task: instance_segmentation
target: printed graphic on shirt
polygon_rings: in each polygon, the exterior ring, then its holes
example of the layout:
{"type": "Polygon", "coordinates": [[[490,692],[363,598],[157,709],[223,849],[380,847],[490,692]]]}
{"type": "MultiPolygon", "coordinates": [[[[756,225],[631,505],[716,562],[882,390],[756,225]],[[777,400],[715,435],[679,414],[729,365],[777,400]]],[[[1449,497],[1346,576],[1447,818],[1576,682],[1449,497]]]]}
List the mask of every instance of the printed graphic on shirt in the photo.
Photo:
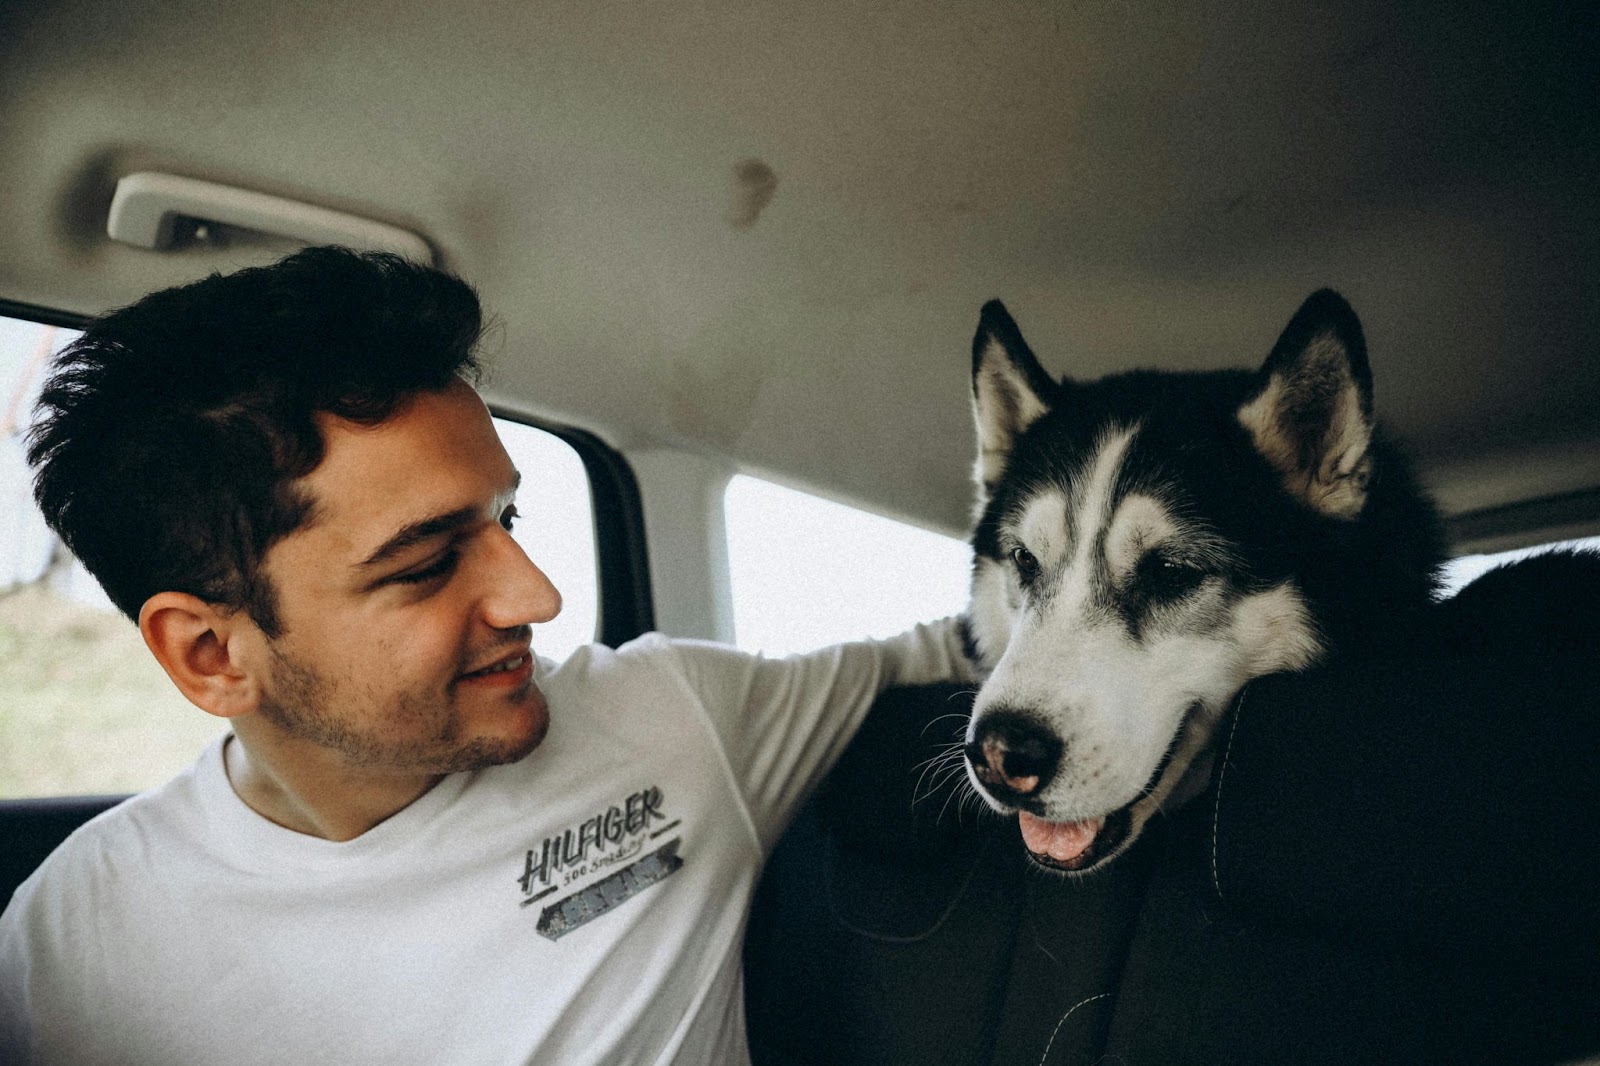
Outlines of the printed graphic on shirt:
{"type": "Polygon", "coordinates": [[[585,820],[543,840],[538,847],[526,851],[524,871],[517,880],[523,892],[522,906],[526,907],[558,895],[542,908],[536,929],[540,935],[554,941],[620,905],[680,869],[684,861],[678,854],[681,838],[657,842],[679,827],[681,820],[668,820],[661,789],[653,786],[634,793],[585,820]]]}

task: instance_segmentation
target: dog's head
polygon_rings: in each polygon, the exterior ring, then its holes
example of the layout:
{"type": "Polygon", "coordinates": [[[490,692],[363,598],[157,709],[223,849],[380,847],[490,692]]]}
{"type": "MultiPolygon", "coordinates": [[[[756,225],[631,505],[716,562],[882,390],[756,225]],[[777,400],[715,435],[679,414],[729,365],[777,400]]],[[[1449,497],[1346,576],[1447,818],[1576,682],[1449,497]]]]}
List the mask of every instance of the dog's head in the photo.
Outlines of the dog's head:
{"type": "Polygon", "coordinates": [[[986,673],[965,739],[969,777],[981,796],[999,812],[1017,812],[1028,851],[1041,866],[1077,874],[1105,864],[1126,849],[1156,811],[1182,803],[1202,788],[1210,767],[1209,746],[1229,703],[1249,678],[1310,666],[1323,650],[1319,625],[1299,584],[1296,559],[1306,543],[1357,520],[1366,504],[1373,432],[1370,376],[1359,322],[1342,298],[1325,290],[1306,300],[1258,372],[1130,373],[1088,383],[1056,382],[1044,371],[999,301],[984,306],[973,349],[973,398],[978,437],[979,507],[969,622],[986,673]]]}

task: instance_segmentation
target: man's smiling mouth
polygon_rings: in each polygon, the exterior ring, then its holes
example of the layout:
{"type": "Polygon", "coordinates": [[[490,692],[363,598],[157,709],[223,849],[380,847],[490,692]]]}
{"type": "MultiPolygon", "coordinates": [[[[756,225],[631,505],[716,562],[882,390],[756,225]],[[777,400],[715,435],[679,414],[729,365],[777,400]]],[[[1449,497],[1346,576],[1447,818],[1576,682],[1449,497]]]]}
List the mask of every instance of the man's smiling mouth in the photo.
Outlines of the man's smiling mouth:
{"type": "Polygon", "coordinates": [[[461,679],[466,680],[488,677],[498,674],[514,672],[523,668],[531,663],[531,652],[524,652],[515,656],[502,660],[480,669],[462,674],[461,679]]]}

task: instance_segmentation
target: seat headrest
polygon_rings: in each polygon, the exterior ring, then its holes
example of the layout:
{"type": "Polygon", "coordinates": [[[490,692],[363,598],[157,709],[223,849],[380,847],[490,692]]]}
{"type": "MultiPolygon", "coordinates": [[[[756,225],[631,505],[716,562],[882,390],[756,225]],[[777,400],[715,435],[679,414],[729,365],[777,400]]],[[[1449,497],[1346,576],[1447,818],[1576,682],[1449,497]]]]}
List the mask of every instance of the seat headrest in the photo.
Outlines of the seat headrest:
{"type": "Polygon", "coordinates": [[[1221,732],[1212,811],[1212,885],[1225,906],[1245,915],[1310,932],[1321,931],[1480,962],[1544,966],[1585,958],[1592,969],[1600,940],[1600,621],[1599,563],[1560,589],[1504,577],[1442,609],[1438,648],[1403,650],[1381,661],[1349,661],[1313,672],[1262,679],[1245,688],[1221,732]],[[1564,610],[1538,616],[1564,619],[1562,628],[1530,625],[1526,594],[1564,600],[1564,610]]]}

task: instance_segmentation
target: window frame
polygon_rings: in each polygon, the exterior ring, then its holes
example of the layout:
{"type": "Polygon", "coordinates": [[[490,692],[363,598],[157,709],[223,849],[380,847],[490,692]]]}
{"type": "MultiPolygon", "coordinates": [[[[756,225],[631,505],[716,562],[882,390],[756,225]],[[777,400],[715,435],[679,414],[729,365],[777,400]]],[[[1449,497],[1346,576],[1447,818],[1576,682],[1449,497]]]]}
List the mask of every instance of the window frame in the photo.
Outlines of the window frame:
{"type": "Polygon", "coordinates": [[[1561,493],[1463,512],[1449,517],[1444,521],[1452,556],[1472,554],[1492,554],[1515,545],[1534,546],[1546,541],[1567,539],[1589,535],[1582,533],[1558,534],[1551,531],[1575,529],[1600,521],[1600,486],[1561,493]]]}
{"type": "Polygon", "coordinates": [[[43,325],[74,329],[81,332],[94,316],[56,310],[42,306],[7,299],[0,296],[0,316],[30,321],[43,325]]]}
{"type": "Polygon", "coordinates": [[[592,432],[530,414],[496,400],[487,404],[493,416],[548,432],[572,447],[579,457],[588,476],[595,539],[598,610],[596,641],[613,648],[654,629],[654,607],[646,545],[642,500],[633,470],[621,453],[592,432]]]}

